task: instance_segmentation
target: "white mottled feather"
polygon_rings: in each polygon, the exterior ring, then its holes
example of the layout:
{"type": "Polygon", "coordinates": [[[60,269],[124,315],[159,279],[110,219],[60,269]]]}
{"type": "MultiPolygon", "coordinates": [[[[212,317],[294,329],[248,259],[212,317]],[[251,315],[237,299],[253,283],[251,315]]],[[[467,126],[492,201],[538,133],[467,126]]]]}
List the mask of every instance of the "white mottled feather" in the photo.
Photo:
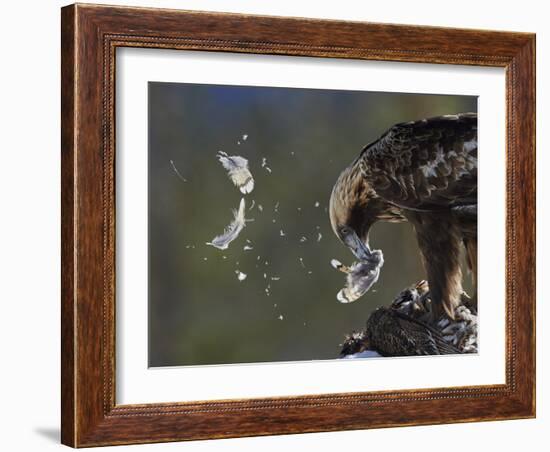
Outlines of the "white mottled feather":
{"type": "Polygon", "coordinates": [[[350,303],[355,301],[365,294],[378,280],[380,274],[380,270],[384,262],[381,250],[372,250],[373,261],[362,261],[354,263],[351,267],[347,267],[335,259],[331,259],[331,264],[334,268],[347,274],[346,279],[346,286],[338,292],[337,299],[342,303],[350,303]]]}
{"type": "Polygon", "coordinates": [[[243,197],[240,202],[239,210],[233,210],[234,218],[232,222],[226,227],[223,234],[215,237],[211,242],[207,242],[206,244],[217,248],[223,250],[227,249],[230,243],[237,238],[244,227],[246,222],[245,217],[245,200],[243,197]]]}
{"type": "Polygon", "coordinates": [[[239,189],[244,195],[252,192],[254,188],[254,179],[248,167],[248,161],[246,158],[239,156],[228,156],[224,151],[219,151],[217,155],[218,159],[227,171],[230,179],[239,189]]]}

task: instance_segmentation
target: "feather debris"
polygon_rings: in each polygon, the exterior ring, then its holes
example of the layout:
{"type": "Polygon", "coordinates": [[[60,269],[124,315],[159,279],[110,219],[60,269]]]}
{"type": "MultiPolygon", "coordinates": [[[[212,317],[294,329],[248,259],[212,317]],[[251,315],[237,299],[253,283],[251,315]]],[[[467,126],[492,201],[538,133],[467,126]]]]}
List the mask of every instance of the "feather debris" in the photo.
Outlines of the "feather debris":
{"type": "Polygon", "coordinates": [[[170,164],[172,168],[175,173],[183,182],[187,182],[187,181],[181,174],[178,170],[173,160],[170,160],[170,164]]]}
{"type": "Polygon", "coordinates": [[[346,274],[346,286],[337,293],[337,300],[343,303],[350,303],[355,301],[365,294],[378,280],[380,274],[380,270],[383,265],[383,255],[381,250],[372,250],[368,260],[353,263],[351,267],[347,267],[336,259],[331,259],[331,265],[336,269],[346,274]]]}
{"type": "Polygon", "coordinates": [[[252,192],[254,188],[254,179],[248,167],[248,161],[246,158],[239,156],[230,156],[226,153],[220,150],[216,156],[223,166],[227,171],[230,179],[239,189],[244,195],[252,192]]]}
{"type": "Polygon", "coordinates": [[[267,166],[267,160],[264,156],[262,159],[261,167],[263,168],[270,173],[272,173],[272,172],[271,168],[267,166]]]}
{"type": "Polygon", "coordinates": [[[242,230],[245,226],[246,222],[245,215],[245,200],[243,197],[240,202],[239,210],[233,210],[234,219],[225,229],[223,234],[215,237],[211,242],[206,242],[207,245],[213,246],[219,249],[223,250],[227,249],[230,243],[237,238],[242,230]]]}

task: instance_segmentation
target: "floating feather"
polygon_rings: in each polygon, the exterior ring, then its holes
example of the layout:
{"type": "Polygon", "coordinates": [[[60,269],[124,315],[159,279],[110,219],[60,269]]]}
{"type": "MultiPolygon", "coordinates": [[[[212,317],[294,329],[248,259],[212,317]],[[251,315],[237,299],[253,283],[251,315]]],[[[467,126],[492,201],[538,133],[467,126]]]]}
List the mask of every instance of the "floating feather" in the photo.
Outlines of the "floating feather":
{"type": "Polygon", "coordinates": [[[172,168],[175,173],[183,182],[187,182],[187,181],[181,174],[178,170],[173,160],[170,160],[170,164],[172,168]]]}
{"type": "Polygon", "coordinates": [[[239,271],[240,270],[236,270],[235,273],[237,274],[237,278],[240,282],[244,281],[247,277],[247,274],[244,273],[239,271]]]}
{"type": "Polygon", "coordinates": [[[267,160],[264,156],[262,159],[261,167],[263,168],[270,173],[272,173],[272,172],[271,168],[267,166],[267,160]]]}
{"type": "Polygon", "coordinates": [[[211,242],[208,242],[205,244],[213,246],[219,249],[223,250],[227,249],[230,243],[237,238],[244,227],[246,222],[244,213],[245,207],[245,200],[243,197],[240,202],[239,210],[233,210],[234,218],[232,222],[226,227],[223,234],[215,237],[211,242]]]}
{"type": "Polygon", "coordinates": [[[244,194],[251,193],[254,188],[254,180],[248,166],[248,161],[246,158],[239,156],[228,156],[224,151],[219,151],[217,155],[218,159],[227,171],[229,177],[234,184],[244,194]]]}

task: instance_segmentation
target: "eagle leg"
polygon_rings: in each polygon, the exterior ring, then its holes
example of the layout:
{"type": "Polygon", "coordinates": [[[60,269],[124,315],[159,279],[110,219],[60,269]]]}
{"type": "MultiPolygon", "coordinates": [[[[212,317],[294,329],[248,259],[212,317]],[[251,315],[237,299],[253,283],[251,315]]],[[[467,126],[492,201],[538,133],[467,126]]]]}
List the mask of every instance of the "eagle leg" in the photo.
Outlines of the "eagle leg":
{"type": "Polygon", "coordinates": [[[460,264],[460,254],[462,243],[462,235],[456,223],[448,216],[443,213],[422,214],[416,215],[411,219],[416,231],[418,244],[420,249],[427,275],[432,301],[432,323],[445,316],[451,319],[455,318],[455,309],[460,303],[462,291],[462,274],[460,264]]]}
{"type": "Polygon", "coordinates": [[[477,238],[466,238],[464,242],[466,250],[467,260],[468,266],[472,276],[473,289],[473,295],[468,301],[467,305],[471,311],[477,313],[477,238]]]}

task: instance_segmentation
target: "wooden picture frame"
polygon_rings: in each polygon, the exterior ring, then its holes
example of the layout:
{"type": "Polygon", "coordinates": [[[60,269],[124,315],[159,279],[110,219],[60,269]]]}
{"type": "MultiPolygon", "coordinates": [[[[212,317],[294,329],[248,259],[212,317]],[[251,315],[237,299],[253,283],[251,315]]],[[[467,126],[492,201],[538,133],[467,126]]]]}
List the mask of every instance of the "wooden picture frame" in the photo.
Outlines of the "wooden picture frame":
{"type": "Polygon", "coordinates": [[[77,447],[202,439],[508,419],[535,417],[535,38],[534,34],[349,22],[75,4],[62,8],[62,405],[62,443],[77,447]],[[506,153],[506,384],[498,385],[355,393],[200,402],[180,402],[140,405],[116,405],[115,400],[115,133],[115,51],[119,46],[304,56],[501,67],[506,69],[507,148],[506,153]]]}

